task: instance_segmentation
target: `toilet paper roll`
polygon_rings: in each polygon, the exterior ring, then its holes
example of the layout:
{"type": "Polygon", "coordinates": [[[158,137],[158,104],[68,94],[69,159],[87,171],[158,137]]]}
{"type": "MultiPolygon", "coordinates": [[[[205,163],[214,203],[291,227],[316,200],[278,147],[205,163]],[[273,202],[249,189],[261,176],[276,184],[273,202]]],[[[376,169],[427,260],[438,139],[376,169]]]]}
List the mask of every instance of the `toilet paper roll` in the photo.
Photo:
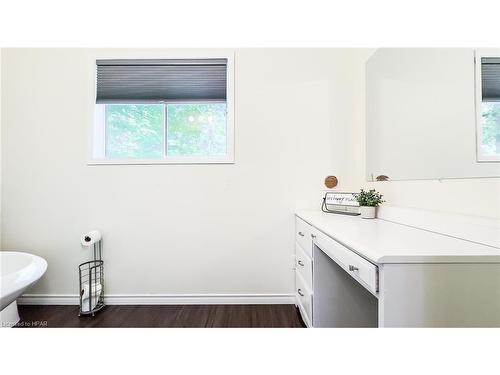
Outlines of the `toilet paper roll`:
{"type": "Polygon", "coordinates": [[[101,284],[97,282],[98,283],[92,283],[90,286],[88,282],[84,284],[82,289],[81,292],[82,299],[88,299],[90,295],[90,288],[92,288],[92,298],[98,298],[100,295],[102,290],[102,286],[101,284]]]}
{"type": "Polygon", "coordinates": [[[84,234],[81,238],[81,242],[82,246],[88,247],[101,240],[101,235],[100,231],[96,230],[84,234]]]}

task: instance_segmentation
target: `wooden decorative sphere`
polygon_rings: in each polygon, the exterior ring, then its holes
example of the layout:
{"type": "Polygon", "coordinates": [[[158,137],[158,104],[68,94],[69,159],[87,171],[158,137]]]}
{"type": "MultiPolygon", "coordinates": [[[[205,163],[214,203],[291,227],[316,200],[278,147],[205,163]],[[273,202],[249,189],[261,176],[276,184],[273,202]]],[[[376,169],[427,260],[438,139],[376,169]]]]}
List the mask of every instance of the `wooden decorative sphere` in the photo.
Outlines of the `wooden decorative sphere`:
{"type": "Polygon", "coordinates": [[[336,176],[327,176],[325,179],[325,186],[330,189],[336,187],[338,183],[338,180],[336,176]]]}

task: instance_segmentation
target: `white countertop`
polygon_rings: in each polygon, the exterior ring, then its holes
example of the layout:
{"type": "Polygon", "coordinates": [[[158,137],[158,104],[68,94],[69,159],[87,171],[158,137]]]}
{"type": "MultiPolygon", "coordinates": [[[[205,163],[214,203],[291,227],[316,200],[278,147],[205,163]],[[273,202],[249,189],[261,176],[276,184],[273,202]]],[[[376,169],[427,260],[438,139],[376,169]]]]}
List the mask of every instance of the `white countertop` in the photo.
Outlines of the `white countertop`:
{"type": "Polygon", "coordinates": [[[305,210],[296,212],[297,216],[316,228],[372,262],[380,264],[391,263],[500,263],[500,249],[416,228],[379,219],[362,219],[358,216],[351,216],[338,214],[324,213],[318,210],[305,210]]]}

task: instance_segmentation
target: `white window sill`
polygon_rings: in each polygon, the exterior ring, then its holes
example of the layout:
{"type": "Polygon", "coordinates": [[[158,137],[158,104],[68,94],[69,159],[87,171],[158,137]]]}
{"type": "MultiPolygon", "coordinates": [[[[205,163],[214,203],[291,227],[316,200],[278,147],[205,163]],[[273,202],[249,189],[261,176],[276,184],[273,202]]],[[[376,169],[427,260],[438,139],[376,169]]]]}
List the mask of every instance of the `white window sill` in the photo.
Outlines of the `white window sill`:
{"type": "Polygon", "coordinates": [[[491,156],[482,156],[478,157],[477,162],[480,163],[489,163],[500,162],[500,155],[495,155],[491,156]]]}
{"type": "Polygon", "coordinates": [[[188,164],[200,165],[207,164],[234,164],[235,162],[233,158],[206,158],[202,159],[198,158],[170,158],[168,159],[92,159],[87,161],[87,166],[108,165],[168,165],[175,164],[179,165],[188,164]]]}

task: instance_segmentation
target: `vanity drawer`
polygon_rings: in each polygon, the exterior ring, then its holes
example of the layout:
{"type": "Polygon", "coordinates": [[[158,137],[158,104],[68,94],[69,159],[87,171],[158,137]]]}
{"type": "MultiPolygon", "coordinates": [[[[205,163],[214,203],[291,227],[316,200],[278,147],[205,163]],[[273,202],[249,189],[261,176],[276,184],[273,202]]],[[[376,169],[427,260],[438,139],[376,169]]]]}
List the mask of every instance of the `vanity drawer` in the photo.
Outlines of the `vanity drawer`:
{"type": "Polygon", "coordinates": [[[307,223],[298,217],[296,217],[296,241],[302,248],[311,259],[312,257],[312,242],[311,231],[312,227],[307,223]]]}
{"type": "Polygon", "coordinates": [[[300,245],[296,244],[295,265],[296,271],[301,275],[307,286],[309,290],[313,290],[312,287],[312,277],[313,267],[311,258],[307,255],[300,245]]]}
{"type": "Polygon", "coordinates": [[[312,321],[312,294],[306,285],[306,284],[298,272],[296,272],[296,297],[300,308],[303,314],[305,314],[304,320],[306,321],[306,324],[311,325],[312,321]]]}
{"type": "Polygon", "coordinates": [[[329,237],[318,231],[315,238],[315,244],[326,254],[338,264],[355,279],[363,285],[374,294],[378,292],[378,267],[355,253],[351,250],[329,237]]]}

